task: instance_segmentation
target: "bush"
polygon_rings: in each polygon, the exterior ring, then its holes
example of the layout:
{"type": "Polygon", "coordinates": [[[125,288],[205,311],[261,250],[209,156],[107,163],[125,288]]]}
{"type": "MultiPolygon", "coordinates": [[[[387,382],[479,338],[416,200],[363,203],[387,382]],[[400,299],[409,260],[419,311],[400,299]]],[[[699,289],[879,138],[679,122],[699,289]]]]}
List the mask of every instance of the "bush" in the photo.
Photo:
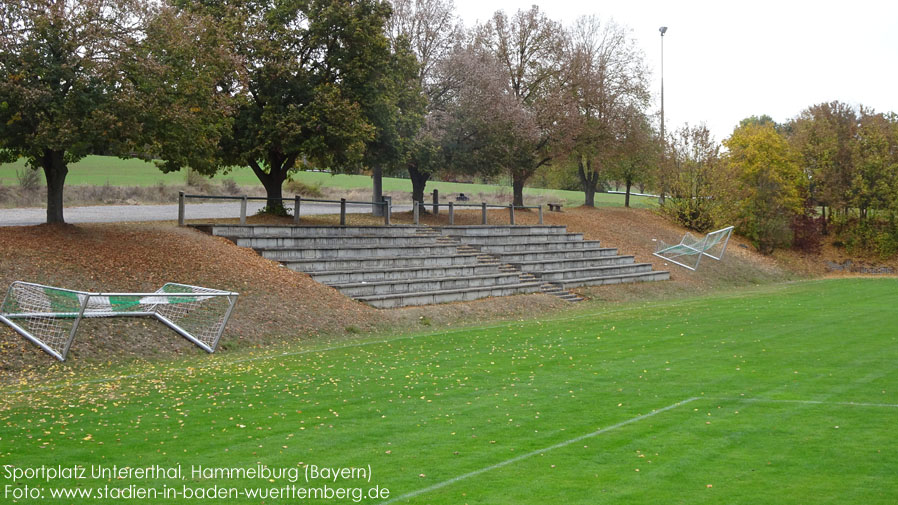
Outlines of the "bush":
{"type": "Polygon", "coordinates": [[[223,179],[222,184],[224,191],[230,195],[238,195],[240,192],[240,188],[236,182],[233,178],[226,178],[228,179],[223,179]]]}
{"type": "Polygon", "coordinates": [[[312,198],[321,198],[323,195],[320,184],[314,184],[312,185],[291,179],[287,181],[286,186],[287,193],[297,194],[301,196],[312,198]]]}
{"type": "Polygon", "coordinates": [[[717,223],[715,216],[715,206],[712,198],[677,198],[669,197],[662,208],[662,212],[669,216],[677,223],[689,229],[702,233],[710,231],[714,228],[717,223]]]}
{"type": "Polygon", "coordinates": [[[19,187],[24,191],[29,193],[36,192],[41,188],[42,182],[40,174],[37,170],[26,168],[20,170],[16,169],[16,175],[19,187]]]}

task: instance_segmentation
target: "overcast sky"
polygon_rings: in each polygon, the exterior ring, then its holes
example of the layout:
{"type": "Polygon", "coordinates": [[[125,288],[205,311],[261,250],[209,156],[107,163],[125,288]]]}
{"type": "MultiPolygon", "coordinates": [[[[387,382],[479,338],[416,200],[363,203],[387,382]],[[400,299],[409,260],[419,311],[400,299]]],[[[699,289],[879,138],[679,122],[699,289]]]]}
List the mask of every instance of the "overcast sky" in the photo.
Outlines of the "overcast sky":
{"type": "Polygon", "coordinates": [[[669,132],[686,122],[693,124],[705,122],[719,141],[729,135],[740,120],[751,115],[767,114],[779,122],[787,121],[812,104],[835,100],[872,107],[878,111],[898,111],[898,2],[891,0],[870,1],[862,0],[805,2],[757,0],[751,2],[651,0],[583,1],[559,0],[520,1],[508,0],[454,0],[457,13],[468,27],[487,19],[497,10],[505,10],[509,14],[536,4],[550,17],[569,25],[580,15],[596,15],[603,20],[611,19],[630,28],[653,73],[654,110],[660,107],[661,38],[658,27],[669,26],[664,41],[664,83],[666,124],[669,132]]]}

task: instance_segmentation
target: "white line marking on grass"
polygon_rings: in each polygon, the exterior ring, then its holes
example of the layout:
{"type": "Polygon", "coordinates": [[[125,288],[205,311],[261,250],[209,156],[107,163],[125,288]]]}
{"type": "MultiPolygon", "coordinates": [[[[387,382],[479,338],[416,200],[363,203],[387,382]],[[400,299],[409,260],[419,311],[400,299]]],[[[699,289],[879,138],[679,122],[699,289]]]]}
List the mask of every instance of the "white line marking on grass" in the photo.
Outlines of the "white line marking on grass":
{"type": "Polygon", "coordinates": [[[809,404],[828,405],[851,406],[875,407],[898,408],[898,404],[877,403],[855,402],[839,402],[829,401],[807,400],[774,399],[756,398],[716,398],[716,400],[724,400],[741,401],[759,403],[788,403],[809,404]]]}
{"type": "Polygon", "coordinates": [[[618,423],[553,445],[542,449],[535,450],[501,462],[446,480],[425,488],[410,492],[380,503],[386,505],[399,501],[405,500],[436,490],[455,483],[520,461],[525,459],[587,439],[645,419],[702,398],[698,397],[692,397],[676,403],[618,423]]]}

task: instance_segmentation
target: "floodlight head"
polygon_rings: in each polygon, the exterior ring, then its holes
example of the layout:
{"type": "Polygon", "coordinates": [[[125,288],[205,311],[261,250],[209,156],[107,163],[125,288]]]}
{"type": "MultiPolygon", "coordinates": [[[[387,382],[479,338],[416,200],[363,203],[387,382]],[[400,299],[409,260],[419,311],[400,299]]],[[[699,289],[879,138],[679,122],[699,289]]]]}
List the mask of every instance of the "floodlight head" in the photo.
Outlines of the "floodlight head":
{"type": "Polygon", "coordinates": [[[660,31],[662,37],[663,37],[668,28],[665,26],[663,26],[659,28],[659,32],[660,31]]]}

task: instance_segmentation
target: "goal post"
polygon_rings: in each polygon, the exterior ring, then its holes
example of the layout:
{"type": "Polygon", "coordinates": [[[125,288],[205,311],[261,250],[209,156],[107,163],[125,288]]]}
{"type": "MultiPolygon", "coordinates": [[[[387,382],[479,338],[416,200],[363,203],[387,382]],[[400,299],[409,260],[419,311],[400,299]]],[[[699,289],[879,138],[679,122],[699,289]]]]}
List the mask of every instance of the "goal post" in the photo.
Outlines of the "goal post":
{"type": "Polygon", "coordinates": [[[238,293],[218,290],[184,284],[168,283],[154,293],[98,293],[72,290],[32,283],[17,281],[10,285],[0,307],[0,320],[58,360],[64,361],[73,343],[80,321],[85,318],[152,316],[209,353],[214,352],[237,300],[238,293]]]}
{"type": "Polygon", "coordinates": [[[665,260],[693,271],[697,270],[702,257],[706,256],[716,260],[721,260],[724,254],[734,227],[730,226],[709,233],[703,237],[696,237],[687,232],[678,244],[670,245],[660,241],[654,255],[665,260]]]}

